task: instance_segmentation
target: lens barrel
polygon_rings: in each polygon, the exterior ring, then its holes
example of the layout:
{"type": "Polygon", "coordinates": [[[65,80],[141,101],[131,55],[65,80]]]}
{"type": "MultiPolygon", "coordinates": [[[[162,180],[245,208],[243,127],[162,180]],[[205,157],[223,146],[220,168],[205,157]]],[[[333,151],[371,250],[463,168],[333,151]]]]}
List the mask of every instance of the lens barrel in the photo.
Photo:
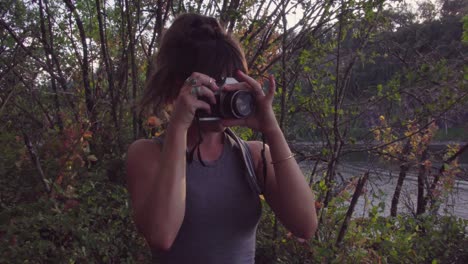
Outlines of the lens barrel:
{"type": "Polygon", "coordinates": [[[254,100],[253,95],[248,91],[242,90],[233,91],[227,92],[224,98],[223,102],[221,102],[222,108],[224,110],[222,114],[224,118],[233,118],[240,119],[245,118],[252,114],[254,110],[254,100]]]}
{"type": "MultiPolygon", "coordinates": [[[[196,111],[200,121],[214,121],[222,119],[241,119],[246,118],[254,112],[255,108],[255,100],[254,96],[251,92],[246,90],[226,91],[222,91],[215,92],[216,104],[211,104],[208,98],[204,97],[198,98],[210,104],[211,110],[211,114],[209,114],[205,111],[200,109],[196,111]]],[[[233,78],[227,77],[225,84],[237,83],[237,81],[233,78]]]]}

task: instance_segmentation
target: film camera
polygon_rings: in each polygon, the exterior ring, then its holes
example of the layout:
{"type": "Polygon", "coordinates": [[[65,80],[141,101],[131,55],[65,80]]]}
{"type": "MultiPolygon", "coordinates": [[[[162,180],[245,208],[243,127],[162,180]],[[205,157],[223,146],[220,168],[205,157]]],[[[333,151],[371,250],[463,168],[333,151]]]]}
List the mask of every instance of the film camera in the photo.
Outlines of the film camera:
{"type": "MultiPolygon", "coordinates": [[[[254,111],[255,107],[255,99],[253,93],[246,90],[224,91],[223,90],[221,85],[220,88],[216,93],[215,91],[216,104],[211,104],[207,97],[200,97],[199,99],[209,103],[211,107],[211,114],[209,114],[203,110],[196,110],[200,121],[214,121],[222,119],[241,119],[246,118],[251,115],[254,111]]],[[[227,77],[223,85],[230,84],[238,83],[238,81],[231,77],[227,77]]]]}

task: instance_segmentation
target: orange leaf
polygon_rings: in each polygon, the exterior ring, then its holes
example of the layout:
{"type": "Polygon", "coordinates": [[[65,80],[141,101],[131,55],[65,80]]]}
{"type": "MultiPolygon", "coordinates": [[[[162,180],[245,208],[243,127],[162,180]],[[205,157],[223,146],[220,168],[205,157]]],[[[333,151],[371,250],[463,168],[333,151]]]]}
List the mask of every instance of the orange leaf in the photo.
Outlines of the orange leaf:
{"type": "Polygon", "coordinates": [[[90,131],[86,131],[85,133],[84,131],[83,137],[84,139],[88,139],[92,138],[92,132],[90,131]]]}
{"type": "Polygon", "coordinates": [[[316,209],[320,209],[322,206],[320,202],[319,201],[315,201],[315,205],[316,209]]]}
{"type": "Polygon", "coordinates": [[[55,181],[56,184],[60,186],[62,184],[63,178],[63,174],[60,174],[55,181]]]}
{"type": "Polygon", "coordinates": [[[156,127],[160,125],[161,124],[161,120],[155,116],[152,116],[147,119],[147,125],[151,127],[156,127]]]}

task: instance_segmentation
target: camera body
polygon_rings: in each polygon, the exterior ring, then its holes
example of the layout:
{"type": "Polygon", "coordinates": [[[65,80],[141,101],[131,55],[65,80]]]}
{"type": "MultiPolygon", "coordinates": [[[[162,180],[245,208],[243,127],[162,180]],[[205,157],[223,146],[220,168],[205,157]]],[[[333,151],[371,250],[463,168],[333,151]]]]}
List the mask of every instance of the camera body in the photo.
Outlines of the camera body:
{"type": "MultiPolygon", "coordinates": [[[[255,100],[254,96],[252,92],[246,90],[224,91],[223,92],[222,85],[219,90],[215,92],[216,104],[211,104],[206,97],[200,97],[199,99],[204,101],[210,104],[211,110],[211,114],[209,114],[203,110],[197,110],[197,114],[200,121],[215,121],[223,119],[243,119],[248,117],[254,112],[255,108],[255,100]]],[[[238,81],[232,77],[228,77],[223,85],[230,84],[238,83],[238,81]]]]}

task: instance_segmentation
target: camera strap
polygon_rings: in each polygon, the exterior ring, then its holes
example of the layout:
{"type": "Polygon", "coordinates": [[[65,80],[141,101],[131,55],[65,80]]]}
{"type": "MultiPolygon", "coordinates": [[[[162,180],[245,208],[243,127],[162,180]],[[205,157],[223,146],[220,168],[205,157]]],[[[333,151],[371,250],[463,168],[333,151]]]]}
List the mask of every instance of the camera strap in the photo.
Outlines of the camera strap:
{"type": "MultiPolygon", "coordinates": [[[[243,162],[245,166],[246,171],[245,175],[248,182],[251,188],[255,192],[259,195],[264,193],[264,191],[261,187],[259,183],[255,172],[255,168],[252,155],[249,147],[246,141],[243,140],[239,137],[230,129],[226,128],[225,133],[233,139],[239,148],[243,162]]],[[[266,173],[266,162],[264,162],[264,180],[266,173]]],[[[264,150],[262,150],[262,157],[263,155],[264,150]]]]}

